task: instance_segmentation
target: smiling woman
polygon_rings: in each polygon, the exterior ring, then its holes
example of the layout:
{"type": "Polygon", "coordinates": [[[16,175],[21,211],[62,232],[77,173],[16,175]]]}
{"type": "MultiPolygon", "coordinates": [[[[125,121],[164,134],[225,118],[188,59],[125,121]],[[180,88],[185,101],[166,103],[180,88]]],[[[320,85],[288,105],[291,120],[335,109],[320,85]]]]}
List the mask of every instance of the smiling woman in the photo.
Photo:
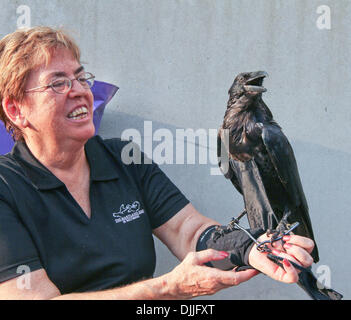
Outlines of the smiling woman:
{"type": "MultiPolygon", "coordinates": [[[[0,80],[0,102],[6,97],[21,103],[25,97],[25,88],[28,84],[28,79],[31,72],[41,66],[47,66],[51,59],[55,50],[64,48],[68,50],[75,61],[80,61],[80,51],[78,47],[70,37],[66,35],[61,31],[55,31],[46,27],[38,27],[29,30],[21,29],[12,34],[8,35],[1,40],[0,47],[1,60],[0,61],[0,69],[2,72],[2,76],[0,80]]],[[[22,138],[22,133],[5,113],[2,107],[0,109],[0,118],[5,124],[7,130],[12,131],[17,140],[22,138]]]]}
{"type": "MultiPolygon", "coordinates": [[[[60,144],[64,143],[67,147],[72,148],[67,144],[70,139],[86,141],[94,135],[95,131],[92,120],[93,110],[93,96],[90,88],[91,80],[90,82],[85,78],[92,78],[90,74],[86,75],[81,65],[67,48],[57,48],[53,52],[49,63],[40,66],[30,72],[27,81],[24,99],[20,103],[20,112],[27,121],[27,125],[23,125],[23,122],[16,126],[22,125],[22,133],[25,135],[31,134],[31,141],[35,141],[35,145],[39,144],[46,149],[61,148],[60,144]],[[78,81],[72,81],[71,79],[81,79],[78,81]],[[84,115],[78,112],[83,111],[84,115]],[[58,87],[53,87],[55,83],[58,87]]],[[[15,112],[19,111],[12,108],[8,114],[13,117],[11,111],[15,112]]],[[[16,123],[16,119],[12,122],[16,123]]]]}
{"type": "MultiPolygon", "coordinates": [[[[94,107],[93,120],[95,128],[95,135],[99,134],[99,129],[104,112],[107,105],[115,95],[119,88],[112,84],[100,81],[95,81],[91,88],[94,98],[94,107]]],[[[7,132],[4,126],[3,122],[0,121],[0,155],[10,152],[14,145],[13,139],[10,133],[7,132]]]]}

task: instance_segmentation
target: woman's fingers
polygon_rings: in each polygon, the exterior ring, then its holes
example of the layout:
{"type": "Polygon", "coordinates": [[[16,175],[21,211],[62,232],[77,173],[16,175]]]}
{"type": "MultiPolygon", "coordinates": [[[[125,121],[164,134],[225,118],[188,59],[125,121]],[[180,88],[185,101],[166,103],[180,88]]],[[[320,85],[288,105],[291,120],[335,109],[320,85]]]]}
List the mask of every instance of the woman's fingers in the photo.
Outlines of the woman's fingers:
{"type": "Polygon", "coordinates": [[[202,295],[211,295],[222,289],[239,284],[250,279],[259,272],[254,269],[237,272],[235,270],[225,271],[216,268],[212,268],[202,265],[208,261],[219,260],[228,257],[228,253],[211,249],[201,251],[188,253],[184,260],[175,268],[171,272],[167,274],[168,280],[174,296],[178,298],[189,298],[202,295]]]}
{"type": "Polygon", "coordinates": [[[298,261],[297,261],[286,253],[285,252],[281,252],[273,248],[272,253],[272,254],[279,257],[284,258],[281,262],[282,268],[277,265],[275,269],[274,276],[277,280],[282,281],[288,283],[292,283],[297,281],[298,279],[298,272],[290,262],[291,260],[295,263],[299,264],[298,261]]]}
{"type": "Polygon", "coordinates": [[[208,249],[197,252],[192,252],[188,254],[186,258],[190,261],[195,264],[200,265],[204,264],[210,261],[221,260],[226,258],[230,255],[227,252],[223,251],[219,251],[212,249],[208,249]]]}
{"type": "MultiPolygon", "coordinates": [[[[268,247],[272,250],[272,254],[280,257],[284,259],[279,265],[274,262],[267,257],[266,253],[260,253],[254,248],[252,248],[249,254],[249,263],[258,270],[266,274],[276,280],[291,283],[298,281],[298,274],[300,271],[294,267],[293,263],[305,267],[307,267],[311,265],[313,261],[310,255],[314,247],[314,242],[308,238],[296,235],[283,236],[283,241],[273,242],[272,246],[268,245],[268,247]]],[[[264,241],[268,239],[267,235],[262,235],[257,241],[264,241]]]]}
{"type": "Polygon", "coordinates": [[[278,251],[280,250],[273,249],[272,252],[273,255],[278,256],[282,258],[288,259],[289,260],[297,264],[301,265],[301,264],[295,257],[291,255],[286,252],[278,251]]]}
{"type": "Polygon", "coordinates": [[[296,245],[294,245],[290,243],[285,243],[284,246],[284,248],[288,254],[296,259],[302,266],[307,267],[311,266],[313,262],[313,258],[311,257],[307,251],[296,245]]]}
{"type": "MultiPolygon", "coordinates": [[[[231,271],[224,271],[214,268],[212,268],[207,271],[210,271],[217,276],[218,282],[224,285],[229,286],[237,285],[250,279],[259,273],[259,271],[252,269],[237,272],[235,269],[231,271]]],[[[225,251],[219,251],[212,249],[208,249],[194,253],[190,253],[187,257],[191,263],[198,265],[202,265],[207,262],[217,260],[221,260],[227,258],[229,255],[229,253],[225,251]]]]}
{"type": "Polygon", "coordinates": [[[272,253],[279,256],[279,252],[286,252],[290,257],[294,258],[293,260],[286,255],[280,254],[281,257],[285,257],[305,267],[311,266],[313,262],[313,258],[308,254],[311,253],[314,247],[314,243],[311,239],[301,236],[295,235],[283,236],[284,243],[282,247],[280,241],[275,242],[279,245],[274,245],[273,247],[276,253],[272,253]]]}
{"type": "Polygon", "coordinates": [[[254,269],[247,269],[249,270],[240,271],[236,271],[234,270],[236,277],[236,281],[235,285],[237,285],[250,279],[255,276],[259,274],[260,272],[254,269]]]}
{"type": "Polygon", "coordinates": [[[314,241],[309,238],[297,235],[288,235],[290,236],[285,236],[283,237],[283,241],[285,241],[287,243],[298,246],[305,249],[308,253],[311,253],[315,245],[314,246],[314,241]]]}
{"type": "MultiPolygon", "coordinates": [[[[283,278],[285,281],[286,282],[294,283],[298,281],[298,274],[296,270],[293,266],[289,261],[288,259],[284,258],[284,259],[282,262],[285,273],[284,275],[283,273],[283,278]]],[[[281,268],[280,270],[282,270],[281,268]]]]}

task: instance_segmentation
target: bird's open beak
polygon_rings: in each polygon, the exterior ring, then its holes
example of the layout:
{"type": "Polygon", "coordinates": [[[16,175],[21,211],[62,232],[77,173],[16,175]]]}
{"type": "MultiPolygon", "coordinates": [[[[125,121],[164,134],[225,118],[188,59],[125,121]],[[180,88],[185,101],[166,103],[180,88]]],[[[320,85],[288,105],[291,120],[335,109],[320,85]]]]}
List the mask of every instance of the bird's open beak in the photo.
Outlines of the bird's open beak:
{"type": "Polygon", "coordinates": [[[245,85],[244,86],[244,87],[247,92],[254,93],[260,93],[265,92],[268,90],[262,86],[264,78],[268,76],[268,73],[264,71],[257,71],[259,72],[254,72],[250,78],[250,79],[247,80],[245,85]]]}

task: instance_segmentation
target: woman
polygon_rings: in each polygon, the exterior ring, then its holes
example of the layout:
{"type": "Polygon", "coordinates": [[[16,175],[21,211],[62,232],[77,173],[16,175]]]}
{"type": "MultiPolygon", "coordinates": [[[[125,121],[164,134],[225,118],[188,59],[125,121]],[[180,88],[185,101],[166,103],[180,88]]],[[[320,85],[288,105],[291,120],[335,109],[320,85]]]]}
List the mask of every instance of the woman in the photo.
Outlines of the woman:
{"type": "MultiPolygon", "coordinates": [[[[277,280],[290,283],[298,281],[298,273],[287,259],[309,267],[312,263],[310,253],[314,245],[310,239],[291,235],[285,248],[278,244],[273,253],[286,258],[280,268],[252,246],[252,242],[241,231],[231,232],[233,247],[230,254],[225,251],[209,249],[205,240],[218,223],[201,215],[169,180],[155,164],[124,164],[121,154],[125,143],[117,139],[104,140],[94,136],[93,113],[93,98],[90,88],[95,76],[86,72],[80,62],[80,52],[74,41],[61,31],[45,27],[37,27],[27,30],[18,30],[0,41],[0,95],[1,99],[0,118],[17,141],[11,153],[0,158],[0,299],[182,299],[214,293],[221,289],[238,284],[251,278],[260,271],[277,280]],[[173,271],[156,278],[152,278],[155,266],[155,256],[152,233],[158,237],[182,262],[173,271]],[[206,266],[209,261],[238,261],[236,265],[248,264],[257,269],[224,271],[206,266]],[[20,286],[17,279],[23,266],[27,267],[30,286],[20,286]],[[196,253],[196,247],[205,249],[196,253]]],[[[261,231],[252,231],[262,239],[268,238],[261,231]]]]}

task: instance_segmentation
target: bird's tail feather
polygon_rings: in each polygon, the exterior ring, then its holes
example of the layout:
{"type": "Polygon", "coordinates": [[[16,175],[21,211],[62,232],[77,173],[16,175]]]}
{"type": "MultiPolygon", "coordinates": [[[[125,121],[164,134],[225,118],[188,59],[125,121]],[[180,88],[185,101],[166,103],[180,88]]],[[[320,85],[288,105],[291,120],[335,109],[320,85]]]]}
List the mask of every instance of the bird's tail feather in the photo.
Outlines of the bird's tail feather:
{"type": "Polygon", "coordinates": [[[332,289],[324,287],[318,280],[314,275],[310,269],[307,271],[302,271],[299,275],[299,281],[296,283],[314,300],[341,300],[343,297],[343,295],[332,289]]]}

